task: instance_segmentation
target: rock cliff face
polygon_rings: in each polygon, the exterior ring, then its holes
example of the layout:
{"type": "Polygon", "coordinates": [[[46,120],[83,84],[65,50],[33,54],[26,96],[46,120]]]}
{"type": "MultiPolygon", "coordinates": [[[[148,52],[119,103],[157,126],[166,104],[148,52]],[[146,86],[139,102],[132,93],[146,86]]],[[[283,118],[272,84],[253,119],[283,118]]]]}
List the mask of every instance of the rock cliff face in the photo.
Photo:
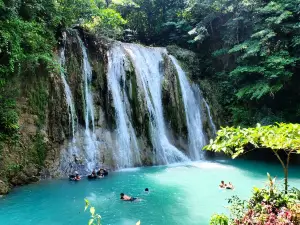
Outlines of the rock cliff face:
{"type": "MultiPolygon", "coordinates": [[[[8,192],[10,187],[35,182],[41,178],[64,176],[77,170],[86,175],[93,168],[105,167],[110,169],[184,161],[188,159],[198,160],[189,155],[190,142],[188,133],[193,131],[188,128],[186,118],[186,110],[177,70],[165,49],[149,48],[138,45],[121,43],[96,37],[74,30],[69,30],[62,33],[61,44],[56,51],[58,66],[49,72],[41,65],[39,70],[29,76],[23,75],[15,80],[20,92],[17,103],[19,110],[19,123],[20,127],[19,138],[15,141],[6,142],[2,148],[0,168],[2,170],[0,184],[0,195],[8,192]]],[[[193,95],[197,105],[201,108],[203,123],[203,129],[206,136],[206,140],[214,135],[211,118],[217,116],[212,112],[208,112],[205,106],[202,93],[195,91],[193,95]]]]}

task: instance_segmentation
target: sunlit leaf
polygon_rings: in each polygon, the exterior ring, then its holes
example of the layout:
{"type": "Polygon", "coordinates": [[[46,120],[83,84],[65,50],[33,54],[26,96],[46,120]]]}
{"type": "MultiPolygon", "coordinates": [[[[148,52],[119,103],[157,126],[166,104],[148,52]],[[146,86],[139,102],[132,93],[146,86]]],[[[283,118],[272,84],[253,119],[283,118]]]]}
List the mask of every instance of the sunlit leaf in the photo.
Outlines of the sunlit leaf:
{"type": "Polygon", "coordinates": [[[86,211],[86,210],[89,206],[89,201],[87,199],[83,199],[85,200],[85,207],[84,211],[86,211]]]}
{"type": "Polygon", "coordinates": [[[90,208],[90,214],[91,212],[92,216],[94,216],[95,210],[95,208],[93,207],[90,208]]]}
{"type": "Polygon", "coordinates": [[[94,219],[90,219],[88,223],[88,225],[92,225],[94,221],[94,219]]]}

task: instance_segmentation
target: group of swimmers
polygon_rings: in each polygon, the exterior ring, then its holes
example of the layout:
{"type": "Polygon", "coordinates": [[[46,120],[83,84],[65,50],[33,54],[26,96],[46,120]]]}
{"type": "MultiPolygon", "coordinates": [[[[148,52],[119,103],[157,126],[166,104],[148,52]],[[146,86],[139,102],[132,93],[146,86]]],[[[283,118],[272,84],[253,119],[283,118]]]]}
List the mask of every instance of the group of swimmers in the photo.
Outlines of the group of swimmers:
{"type": "Polygon", "coordinates": [[[234,188],[234,187],[230,181],[228,184],[223,183],[225,182],[223,181],[221,181],[221,184],[219,186],[220,188],[225,189],[229,189],[233,190],[234,188]]]}
{"type": "MultiPolygon", "coordinates": [[[[135,201],[140,199],[138,198],[132,197],[127,195],[123,193],[120,194],[120,199],[124,201],[135,201]]],[[[149,193],[149,189],[147,188],[145,188],[145,193],[149,193]]]]}
{"type": "MultiPolygon", "coordinates": [[[[89,176],[88,174],[88,179],[91,179],[102,178],[108,175],[108,171],[105,169],[100,169],[96,172],[95,168],[89,176]]],[[[75,175],[69,175],[69,179],[72,181],[77,181],[81,180],[81,177],[77,171],[75,171],[75,175]]]]}
{"type": "Polygon", "coordinates": [[[96,172],[95,168],[89,176],[88,174],[88,179],[91,179],[102,178],[108,175],[108,171],[104,169],[100,169],[96,172]]]}

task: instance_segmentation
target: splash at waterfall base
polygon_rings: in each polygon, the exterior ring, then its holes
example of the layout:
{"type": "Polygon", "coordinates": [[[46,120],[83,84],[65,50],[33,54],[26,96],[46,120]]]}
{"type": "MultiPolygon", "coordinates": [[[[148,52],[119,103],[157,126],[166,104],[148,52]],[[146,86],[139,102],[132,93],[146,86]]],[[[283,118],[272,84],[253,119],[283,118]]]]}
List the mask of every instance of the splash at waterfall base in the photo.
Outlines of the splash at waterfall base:
{"type": "Polygon", "coordinates": [[[213,130],[214,126],[208,108],[199,88],[189,80],[176,59],[168,54],[166,48],[152,48],[134,44],[127,44],[115,41],[99,42],[97,38],[82,34],[74,30],[70,30],[65,33],[62,49],[64,57],[62,67],[63,72],[62,77],[69,110],[69,129],[73,130],[66,138],[60,152],[59,160],[50,166],[48,174],[62,176],[77,171],[87,175],[93,168],[104,167],[114,169],[128,168],[145,165],[157,165],[200,160],[203,156],[202,149],[209,138],[213,137],[213,132],[206,133],[204,127],[213,130]],[[211,118],[205,118],[208,114],[211,118]]]}

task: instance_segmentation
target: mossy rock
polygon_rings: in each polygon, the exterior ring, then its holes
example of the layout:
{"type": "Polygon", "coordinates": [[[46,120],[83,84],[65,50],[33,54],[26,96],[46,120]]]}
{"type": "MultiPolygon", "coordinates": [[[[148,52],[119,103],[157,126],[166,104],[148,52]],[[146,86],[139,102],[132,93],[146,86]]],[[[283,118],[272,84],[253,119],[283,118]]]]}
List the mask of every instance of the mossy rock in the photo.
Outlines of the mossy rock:
{"type": "Polygon", "coordinates": [[[5,181],[0,180],[0,195],[6,195],[8,193],[10,189],[8,183],[4,182],[5,181]]]}

